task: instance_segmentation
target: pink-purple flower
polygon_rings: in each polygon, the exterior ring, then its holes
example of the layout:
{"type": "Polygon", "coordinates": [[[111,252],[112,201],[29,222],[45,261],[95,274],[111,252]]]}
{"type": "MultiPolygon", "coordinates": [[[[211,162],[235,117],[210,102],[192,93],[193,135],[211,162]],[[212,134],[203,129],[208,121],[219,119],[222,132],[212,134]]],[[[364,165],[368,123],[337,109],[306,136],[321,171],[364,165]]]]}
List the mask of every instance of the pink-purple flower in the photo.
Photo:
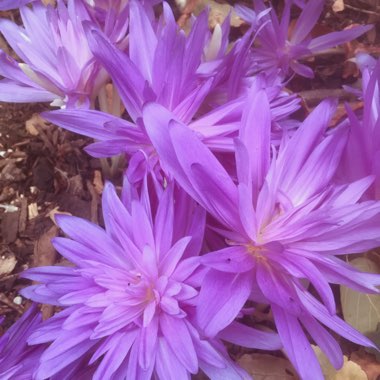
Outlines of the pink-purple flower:
{"type": "Polygon", "coordinates": [[[325,136],[326,129],[335,109],[334,102],[325,101],[312,112],[291,137],[285,135],[278,151],[271,147],[269,104],[264,91],[252,92],[243,115],[239,138],[235,140],[237,185],[220,163],[193,133],[156,104],[147,105],[144,114],[144,120],[150,137],[163,163],[182,187],[215,218],[210,227],[225,240],[218,251],[202,255],[202,263],[212,268],[203,281],[197,313],[198,319],[207,336],[214,336],[235,319],[248,299],[270,305],[278,331],[287,354],[302,378],[312,371],[316,379],[323,379],[320,367],[303,329],[304,327],[337,369],[341,366],[343,358],[339,345],[325,327],[354,342],[373,347],[372,342],[351,327],[337,316],[334,298],[329,283],[343,284],[364,292],[377,292],[380,276],[361,273],[340,259],[337,255],[361,252],[380,245],[380,204],[372,201],[357,202],[373,181],[372,175],[337,187],[331,183],[347,140],[347,130],[342,128],[325,136]],[[318,294],[318,298],[312,295],[302,279],[308,280],[318,294]],[[205,302],[211,295],[213,303],[205,302]]]}
{"type": "MultiPolygon", "coordinates": [[[[36,374],[36,379],[48,378],[85,356],[89,364],[95,368],[92,379],[150,379],[153,375],[160,379],[184,379],[201,369],[212,378],[240,379],[246,375],[229,358],[219,339],[205,337],[199,328],[196,319],[196,308],[200,284],[204,278],[206,270],[200,266],[199,250],[202,243],[205,212],[189,198],[178,193],[171,184],[158,195],[158,204],[150,203],[147,187],[143,186],[140,197],[128,198],[128,205],[122,204],[111,184],[106,184],[103,196],[103,213],[106,229],[101,228],[87,221],[68,216],[57,216],[57,223],[70,238],[56,238],[52,241],[55,247],[73,265],[31,268],[23,276],[41,283],[22,290],[23,295],[36,301],[59,306],[64,309],[46,322],[29,337],[28,344],[50,344],[42,354],[36,374]],[[182,201],[177,206],[175,199],[182,201]]],[[[274,333],[256,332],[260,340],[258,347],[279,348],[279,341],[274,333]]]]}
{"type": "Polygon", "coordinates": [[[256,14],[262,14],[268,9],[262,0],[253,0],[254,7],[255,11],[243,6],[237,8],[239,15],[258,29],[258,46],[252,50],[253,69],[259,72],[264,71],[271,75],[278,76],[285,78],[294,72],[302,76],[310,78],[314,76],[313,70],[301,61],[316,53],[346,42],[356,38],[372,28],[372,26],[359,26],[339,32],[333,32],[314,38],[311,37],[311,32],[318,20],[322,12],[325,2],[324,0],[310,0],[306,2],[294,26],[290,30],[290,11],[293,4],[294,0],[285,1],[284,9],[281,18],[278,18],[273,10],[259,18],[256,14]]]}
{"type": "Polygon", "coordinates": [[[0,50],[0,74],[5,78],[0,81],[0,100],[10,102],[51,102],[53,106],[66,107],[89,107],[95,100],[97,93],[107,77],[105,73],[94,59],[88,45],[82,22],[91,18],[84,7],[80,2],[73,0],[68,0],[67,7],[63,0],[59,0],[57,9],[50,6],[45,7],[40,1],[33,2],[32,7],[24,6],[20,8],[23,25],[21,26],[7,19],[0,19],[0,31],[4,36],[9,44],[23,62],[17,62],[0,50]]]}

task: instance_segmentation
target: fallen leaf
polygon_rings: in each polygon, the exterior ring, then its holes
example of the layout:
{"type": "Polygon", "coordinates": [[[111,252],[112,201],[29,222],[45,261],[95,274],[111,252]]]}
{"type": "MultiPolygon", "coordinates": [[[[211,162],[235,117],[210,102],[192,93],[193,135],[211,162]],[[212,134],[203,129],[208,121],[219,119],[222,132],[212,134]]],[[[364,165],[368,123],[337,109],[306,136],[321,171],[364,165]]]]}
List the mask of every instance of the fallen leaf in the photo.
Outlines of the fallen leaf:
{"type": "Polygon", "coordinates": [[[294,369],[289,361],[283,358],[265,354],[245,354],[237,361],[239,365],[247,371],[251,375],[254,380],[294,380],[299,379],[294,369]]]}
{"type": "Polygon", "coordinates": [[[380,364],[375,355],[360,351],[351,354],[350,359],[354,362],[358,364],[364,371],[367,374],[368,380],[377,380],[380,375],[380,364]]]}
{"type": "MultiPolygon", "coordinates": [[[[353,290],[342,285],[340,288],[342,309],[344,318],[344,320],[362,333],[367,334],[376,331],[378,323],[380,322],[380,295],[376,294],[364,294],[353,290]]],[[[378,265],[371,260],[365,257],[355,259],[350,262],[354,267],[362,271],[372,273],[380,273],[378,265]]]]}
{"type": "Polygon", "coordinates": [[[337,370],[333,367],[328,359],[318,346],[312,346],[320,364],[322,369],[323,374],[326,380],[369,380],[366,374],[358,364],[352,361],[349,361],[345,355],[344,358],[344,363],[341,369],[337,370]]]}

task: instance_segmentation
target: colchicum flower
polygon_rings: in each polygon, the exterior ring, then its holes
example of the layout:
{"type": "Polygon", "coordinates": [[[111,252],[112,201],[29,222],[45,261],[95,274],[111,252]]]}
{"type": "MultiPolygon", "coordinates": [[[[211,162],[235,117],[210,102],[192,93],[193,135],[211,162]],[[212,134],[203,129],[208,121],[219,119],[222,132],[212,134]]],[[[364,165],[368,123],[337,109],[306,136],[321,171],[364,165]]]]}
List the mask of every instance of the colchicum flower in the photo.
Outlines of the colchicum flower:
{"type": "Polygon", "coordinates": [[[242,118],[239,138],[235,140],[238,186],[232,179],[220,163],[194,133],[173,118],[171,114],[157,104],[146,105],[143,122],[163,164],[182,187],[212,215],[219,224],[210,226],[226,240],[219,251],[205,254],[201,263],[212,268],[202,283],[197,315],[206,335],[212,337],[234,320],[248,299],[270,305],[279,334],[287,354],[302,378],[323,379],[321,368],[304,331],[306,330],[337,369],[343,364],[341,348],[325,327],[352,341],[365,346],[375,345],[338,317],[333,294],[329,283],[343,284],[359,291],[376,293],[380,280],[380,276],[360,272],[335,256],[366,251],[380,245],[380,203],[372,201],[358,203],[359,199],[373,181],[373,177],[366,177],[352,183],[336,186],[331,183],[347,140],[347,129],[340,129],[324,138],[325,131],[335,109],[334,104],[328,100],[319,105],[305,120],[291,138],[284,136],[278,152],[271,148],[269,104],[264,91],[253,91],[242,118]],[[319,299],[311,293],[303,279],[307,280],[318,293],[319,299]]]}
{"type": "MultiPolygon", "coordinates": [[[[127,206],[122,203],[111,184],[106,184],[103,195],[103,212],[106,230],[79,218],[62,215],[57,216],[57,223],[71,239],[58,237],[53,240],[54,247],[75,266],[32,267],[23,276],[41,283],[23,289],[23,295],[39,302],[56,305],[63,309],[37,329],[28,340],[29,344],[52,344],[42,353],[35,379],[46,379],[67,367],[74,361],[85,357],[88,363],[96,368],[92,379],[151,379],[152,375],[160,379],[187,379],[201,368],[211,378],[241,379],[247,376],[229,358],[220,340],[204,338],[196,322],[195,311],[197,305],[198,289],[206,270],[199,266],[200,259],[198,255],[202,243],[205,220],[205,212],[182,192],[174,208],[174,190],[172,184],[160,195],[157,207],[151,205],[144,186],[139,199],[129,199],[127,206]]],[[[260,346],[279,348],[279,342],[276,334],[259,332],[258,336],[264,341],[260,346]]]]}
{"type": "Polygon", "coordinates": [[[157,22],[149,18],[150,13],[136,1],[131,1],[130,6],[129,56],[112,45],[99,30],[93,29],[89,31],[89,44],[94,54],[108,71],[132,122],[99,111],[71,109],[55,111],[43,114],[46,119],[65,129],[91,137],[98,141],[86,147],[86,152],[95,157],[108,157],[120,154],[126,154],[131,157],[141,150],[145,155],[138,155],[130,161],[129,170],[145,166],[140,159],[148,162],[150,168],[157,168],[158,159],[141,118],[144,104],[151,101],[157,102],[172,112],[179,119],[193,129],[209,148],[217,152],[234,152],[233,138],[237,137],[241,117],[250,87],[265,88],[270,99],[273,122],[273,130],[279,140],[283,129],[293,128],[296,124],[288,120],[288,116],[299,108],[299,99],[284,92],[282,84],[278,82],[268,81],[264,77],[244,77],[249,74],[243,64],[249,51],[249,35],[237,42],[231,52],[226,55],[228,30],[224,23],[211,34],[208,29],[208,20],[206,11],[197,17],[188,36],[178,28],[171,10],[165,2],[163,18],[157,22]],[[226,104],[219,105],[219,96],[226,100],[226,104]]]}
{"type": "Polygon", "coordinates": [[[88,45],[82,22],[90,19],[85,7],[75,0],[68,0],[67,7],[62,0],[58,0],[58,5],[56,9],[51,6],[46,7],[39,1],[33,2],[32,8],[25,6],[20,8],[23,26],[19,26],[7,19],[0,19],[0,30],[9,44],[23,62],[19,63],[0,50],[0,73],[5,79],[0,80],[0,101],[13,102],[52,102],[53,106],[70,107],[88,107],[95,98],[100,87],[106,78],[106,74],[95,61],[88,45]]]}
{"type": "MultiPolygon", "coordinates": [[[[322,12],[325,2],[324,0],[310,0],[304,5],[301,13],[298,18],[294,28],[289,28],[290,24],[290,10],[295,0],[287,0],[285,3],[281,19],[280,21],[272,9],[270,13],[263,16],[258,21],[255,12],[243,6],[237,8],[238,14],[247,21],[256,25],[260,28],[257,38],[258,43],[258,47],[253,48],[252,54],[253,66],[254,70],[261,72],[266,72],[270,75],[278,75],[284,78],[288,76],[293,72],[305,77],[312,78],[314,74],[312,69],[300,62],[300,60],[310,57],[316,53],[346,42],[356,38],[371,29],[371,25],[354,27],[343,31],[329,33],[313,39],[310,35],[322,12]]],[[[262,15],[267,9],[262,0],[253,0],[255,11],[262,15]]]]}
{"type": "MultiPolygon", "coordinates": [[[[137,1],[133,0],[129,3],[130,11],[129,45],[127,54],[115,47],[100,30],[93,28],[88,29],[88,41],[94,54],[109,73],[132,122],[98,111],[73,109],[43,114],[46,119],[66,129],[100,140],[86,148],[87,152],[96,157],[108,157],[123,153],[133,156],[137,151],[143,151],[151,166],[155,166],[157,159],[141,120],[143,106],[146,102],[157,101],[171,111],[185,123],[189,123],[202,106],[217,77],[223,76],[217,66],[222,64],[228,41],[222,27],[217,30],[218,38],[214,39],[208,28],[208,16],[206,11],[197,17],[188,36],[177,25],[172,12],[167,3],[163,4],[163,14],[158,22],[151,19],[148,5],[144,6],[137,1]],[[208,59],[204,60],[205,55],[208,59]]],[[[210,124],[206,126],[204,135],[211,144],[214,136],[218,142],[226,134],[238,127],[237,123],[233,124],[226,122],[220,127],[210,128],[210,124]]],[[[229,104],[220,112],[222,118],[233,108],[241,108],[241,102],[229,104]]],[[[135,166],[142,166],[138,162],[135,166]]]]}

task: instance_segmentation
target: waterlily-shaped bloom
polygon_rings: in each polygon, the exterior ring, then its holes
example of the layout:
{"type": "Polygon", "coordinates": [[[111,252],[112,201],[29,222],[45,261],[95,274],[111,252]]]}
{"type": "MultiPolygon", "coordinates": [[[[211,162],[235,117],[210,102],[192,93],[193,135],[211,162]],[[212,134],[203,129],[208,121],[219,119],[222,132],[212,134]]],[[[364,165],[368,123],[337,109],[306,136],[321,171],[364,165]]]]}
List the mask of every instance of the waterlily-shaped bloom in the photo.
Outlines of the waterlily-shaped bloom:
{"type": "Polygon", "coordinates": [[[94,101],[100,86],[104,81],[106,77],[105,73],[94,59],[88,45],[82,22],[89,19],[89,15],[83,5],[73,0],[68,0],[67,7],[62,0],[59,0],[56,9],[51,6],[46,7],[39,1],[33,3],[32,8],[25,6],[20,8],[23,26],[19,26],[9,20],[4,19],[0,20],[0,31],[23,62],[17,62],[0,50],[0,74],[6,79],[0,80],[0,101],[13,102],[51,102],[54,106],[87,107],[94,101]]]}
{"type": "MultiPolygon", "coordinates": [[[[130,1],[129,55],[116,48],[99,30],[92,28],[88,30],[89,43],[94,54],[108,71],[132,122],[99,111],[79,110],[65,110],[45,114],[46,119],[66,129],[92,137],[99,141],[86,148],[87,152],[96,157],[108,157],[125,152],[130,156],[142,150],[153,168],[156,164],[157,157],[141,120],[143,106],[147,102],[156,101],[171,111],[183,122],[190,125],[192,120],[202,108],[210,109],[210,98],[205,106],[205,100],[216,83],[222,81],[228,69],[222,58],[227,47],[228,23],[215,30],[213,35],[209,32],[207,12],[203,12],[194,22],[191,32],[188,36],[178,28],[171,10],[167,4],[163,5],[164,13],[159,23],[151,19],[147,10],[138,1],[130,1]]],[[[237,102],[233,99],[216,110],[208,111],[210,117],[193,126],[201,137],[214,144],[215,149],[233,150],[232,138],[224,138],[233,132],[237,133],[238,125],[244,100],[244,91],[237,102]],[[209,124],[213,119],[215,124],[209,124]]],[[[240,66],[243,56],[248,54],[247,37],[239,48],[230,53],[227,60],[232,64],[236,58],[236,66],[232,76],[237,84],[231,87],[231,93],[239,93],[239,79],[243,71],[240,66]]],[[[289,103],[297,109],[297,102],[293,97],[289,97],[289,103]]]]}
{"type": "MultiPolygon", "coordinates": [[[[232,363],[219,339],[204,338],[198,328],[195,317],[199,285],[206,271],[199,266],[199,251],[202,244],[205,212],[182,192],[174,205],[175,192],[171,184],[161,193],[156,208],[151,205],[144,186],[139,199],[129,199],[127,207],[121,202],[111,184],[106,184],[103,196],[103,212],[106,230],[79,218],[68,216],[57,216],[57,223],[70,238],[56,238],[52,241],[56,249],[75,266],[36,267],[27,271],[25,277],[41,282],[23,290],[24,296],[44,303],[58,305],[64,309],[49,320],[29,338],[28,343],[33,344],[52,342],[42,355],[36,375],[37,380],[48,378],[63,369],[73,361],[91,353],[89,363],[97,367],[92,379],[150,379],[152,375],[160,379],[186,379],[201,368],[210,378],[240,379],[247,375],[232,363]]],[[[253,332],[259,338],[258,347],[279,348],[279,339],[274,333],[253,332]]],[[[227,338],[240,326],[232,326],[227,331],[227,338]]]]}
{"type": "Polygon", "coordinates": [[[302,76],[312,78],[314,74],[311,68],[300,62],[300,60],[310,57],[316,53],[346,42],[356,38],[372,28],[372,26],[358,26],[342,31],[329,33],[313,39],[310,35],[322,12],[325,0],[310,0],[302,7],[302,11],[293,27],[289,29],[290,23],[290,11],[293,4],[294,0],[285,1],[284,10],[280,20],[273,11],[263,17],[257,22],[256,14],[264,12],[267,9],[262,0],[253,0],[255,11],[240,5],[237,10],[240,16],[250,23],[262,25],[257,38],[258,46],[253,49],[252,53],[253,67],[258,72],[265,71],[270,74],[275,75],[279,75],[285,78],[294,72],[302,76]]]}
{"type": "Polygon", "coordinates": [[[234,320],[248,299],[269,304],[286,352],[302,378],[323,379],[322,371],[303,329],[305,329],[338,369],[344,363],[340,346],[325,327],[358,344],[373,346],[372,342],[351,327],[337,316],[334,298],[329,283],[343,284],[359,291],[377,292],[376,285],[380,284],[380,276],[361,273],[336,256],[364,251],[380,245],[380,203],[372,201],[357,203],[374,179],[370,176],[345,185],[334,186],[332,181],[347,140],[347,129],[340,129],[324,138],[325,131],[336,107],[331,101],[325,101],[312,112],[290,139],[285,135],[278,152],[271,148],[269,105],[264,91],[251,93],[242,120],[239,138],[235,140],[238,186],[232,179],[220,163],[194,133],[173,118],[171,114],[156,104],[146,105],[143,122],[163,164],[181,186],[219,222],[210,226],[226,240],[219,251],[202,255],[202,263],[212,268],[202,283],[198,311],[198,321],[208,336],[213,336],[234,320]],[[312,295],[303,279],[307,280],[318,293],[319,299],[312,295]],[[211,304],[205,298],[213,300],[211,304]]]}

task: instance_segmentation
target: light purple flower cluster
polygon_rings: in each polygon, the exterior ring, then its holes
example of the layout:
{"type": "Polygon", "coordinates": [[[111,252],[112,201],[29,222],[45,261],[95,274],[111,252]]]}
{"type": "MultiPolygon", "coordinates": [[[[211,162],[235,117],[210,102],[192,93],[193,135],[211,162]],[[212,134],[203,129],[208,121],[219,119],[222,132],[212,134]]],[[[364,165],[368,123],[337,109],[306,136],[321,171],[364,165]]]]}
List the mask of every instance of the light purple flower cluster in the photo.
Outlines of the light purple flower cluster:
{"type": "Polygon", "coordinates": [[[168,4],[155,1],[58,0],[56,8],[37,2],[20,8],[23,26],[1,19],[0,30],[23,62],[19,63],[0,52],[0,101],[48,101],[62,109],[44,113],[43,117],[59,126],[97,140],[85,149],[93,157],[127,156],[123,190],[119,197],[114,186],[107,182],[102,197],[104,228],[75,217],[60,215],[55,220],[66,236],[53,239],[54,247],[71,265],[30,268],[22,276],[36,282],[20,293],[34,302],[58,306],[58,313],[42,322],[35,305],[0,339],[0,377],[6,379],[188,379],[201,370],[211,379],[250,379],[249,375],[231,359],[223,342],[251,349],[284,350],[302,379],[324,379],[310,342],[317,344],[337,369],[343,365],[343,355],[335,335],[370,348],[376,346],[338,316],[331,284],[341,284],[362,292],[377,293],[380,276],[358,271],[340,257],[380,247],[380,102],[380,64],[367,57],[357,57],[363,69],[363,109],[359,113],[347,108],[348,118],[333,130],[327,129],[336,109],[336,101],[327,98],[301,122],[291,117],[299,107],[298,95],[290,95],[283,89],[292,72],[309,77],[314,74],[301,60],[319,51],[362,35],[371,26],[362,26],[312,39],[310,33],[323,9],[323,0],[287,1],[281,19],[260,0],[254,0],[254,10],[238,6],[237,12],[252,25],[242,38],[230,43],[230,19],[209,31],[207,10],[190,20],[191,28],[187,34],[180,29],[168,4]],[[264,305],[273,317],[271,328],[255,325],[253,315],[257,305],[264,305]],[[303,8],[297,22],[288,37],[291,6],[303,8]],[[106,86],[112,83],[111,108],[106,100],[106,86]]]}

